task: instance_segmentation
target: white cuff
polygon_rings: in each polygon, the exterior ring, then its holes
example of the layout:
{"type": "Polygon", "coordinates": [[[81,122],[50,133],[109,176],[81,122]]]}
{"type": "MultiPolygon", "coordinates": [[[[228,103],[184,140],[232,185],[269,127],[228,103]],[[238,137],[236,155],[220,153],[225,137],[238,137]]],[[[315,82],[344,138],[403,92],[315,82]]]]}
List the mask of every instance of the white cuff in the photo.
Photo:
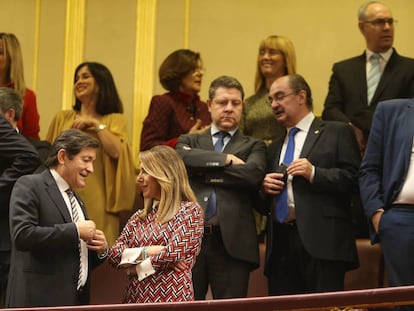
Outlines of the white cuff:
{"type": "Polygon", "coordinates": [[[136,270],[138,278],[139,282],[140,281],[151,275],[155,273],[155,269],[153,267],[151,263],[151,258],[149,257],[141,262],[141,263],[136,265],[136,270]]]}

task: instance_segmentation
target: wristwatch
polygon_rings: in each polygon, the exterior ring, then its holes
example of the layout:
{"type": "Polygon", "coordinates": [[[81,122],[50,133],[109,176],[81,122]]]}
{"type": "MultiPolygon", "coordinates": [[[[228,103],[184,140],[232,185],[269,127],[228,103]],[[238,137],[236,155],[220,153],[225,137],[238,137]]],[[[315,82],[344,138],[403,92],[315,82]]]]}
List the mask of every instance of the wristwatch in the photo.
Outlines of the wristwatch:
{"type": "Polygon", "coordinates": [[[98,132],[102,130],[106,129],[107,126],[104,124],[99,124],[96,129],[96,132],[98,132]]]}

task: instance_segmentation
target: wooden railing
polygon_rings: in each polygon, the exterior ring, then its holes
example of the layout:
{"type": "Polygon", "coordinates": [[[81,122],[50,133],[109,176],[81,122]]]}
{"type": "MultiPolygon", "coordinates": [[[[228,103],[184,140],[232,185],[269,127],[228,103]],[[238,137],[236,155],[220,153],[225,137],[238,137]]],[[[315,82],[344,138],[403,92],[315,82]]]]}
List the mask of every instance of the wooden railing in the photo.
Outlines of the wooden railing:
{"type": "MultiPolygon", "coordinates": [[[[298,295],[233,299],[211,300],[179,303],[128,304],[94,305],[87,306],[65,307],[31,308],[28,310],[49,311],[55,310],[66,311],[72,310],[89,311],[102,311],[106,310],[117,311],[117,310],[138,311],[194,311],[221,311],[226,310],[249,311],[273,311],[282,310],[309,311],[314,310],[323,311],[327,310],[332,311],[348,311],[369,308],[372,310],[402,305],[407,305],[414,304],[414,286],[407,286],[405,287],[393,287],[377,289],[361,290],[338,292],[298,295]]],[[[29,309],[3,309],[10,311],[26,311],[29,309]]]]}

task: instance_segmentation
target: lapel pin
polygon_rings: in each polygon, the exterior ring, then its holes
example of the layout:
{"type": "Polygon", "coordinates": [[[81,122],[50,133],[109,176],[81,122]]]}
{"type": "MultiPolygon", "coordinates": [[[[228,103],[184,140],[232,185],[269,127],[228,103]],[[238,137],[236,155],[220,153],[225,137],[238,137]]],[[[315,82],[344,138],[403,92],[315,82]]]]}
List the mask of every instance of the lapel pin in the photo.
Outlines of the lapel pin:
{"type": "Polygon", "coordinates": [[[315,129],[314,134],[319,134],[319,130],[316,130],[315,129]]]}

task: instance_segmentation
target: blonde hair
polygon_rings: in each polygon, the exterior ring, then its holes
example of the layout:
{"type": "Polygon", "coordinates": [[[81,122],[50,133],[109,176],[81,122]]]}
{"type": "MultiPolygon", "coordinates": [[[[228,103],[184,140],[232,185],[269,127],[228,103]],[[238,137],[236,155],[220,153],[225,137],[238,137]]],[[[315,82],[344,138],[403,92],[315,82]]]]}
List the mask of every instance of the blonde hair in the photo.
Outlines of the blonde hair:
{"type": "MultiPolygon", "coordinates": [[[[180,208],[181,201],[186,200],[196,202],[196,197],[190,186],[186,169],[184,164],[181,158],[175,150],[170,147],[163,145],[158,145],[148,150],[141,152],[139,156],[141,167],[146,173],[156,179],[161,189],[161,194],[157,214],[158,222],[163,224],[173,218],[180,208]]],[[[144,209],[139,215],[140,219],[144,219],[152,208],[153,199],[148,198],[144,198],[144,209]]]]}
{"type": "Polygon", "coordinates": [[[9,61],[8,63],[7,76],[9,81],[13,81],[14,89],[22,98],[25,94],[26,86],[24,78],[23,58],[19,41],[15,35],[11,33],[0,33],[0,38],[3,42],[6,57],[9,61]]]}
{"type": "Polygon", "coordinates": [[[259,47],[259,52],[257,60],[257,65],[255,81],[254,87],[256,95],[266,85],[265,76],[261,73],[259,58],[260,60],[260,51],[264,49],[274,49],[279,51],[283,54],[285,61],[286,66],[285,71],[285,75],[292,74],[296,74],[296,58],[294,46],[290,39],[286,37],[275,35],[270,35],[261,41],[259,47]]]}

